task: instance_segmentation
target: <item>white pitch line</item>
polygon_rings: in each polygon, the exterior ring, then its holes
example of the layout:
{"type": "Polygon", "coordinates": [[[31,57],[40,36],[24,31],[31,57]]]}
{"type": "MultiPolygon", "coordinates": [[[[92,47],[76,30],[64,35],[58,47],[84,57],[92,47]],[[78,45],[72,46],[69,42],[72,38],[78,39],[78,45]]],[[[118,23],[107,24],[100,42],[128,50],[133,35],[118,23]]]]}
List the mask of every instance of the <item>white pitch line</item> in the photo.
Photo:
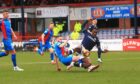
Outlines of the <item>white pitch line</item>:
{"type": "Polygon", "coordinates": [[[102,59],[106,61],[107,61],[120,60],[131,60],[140,59],[140,57],[136,57],[138,58],[123,58],[111,59],[102,59]]]}
{"type": "MultiPolygon", "coordinates": [[[[26,63],[19,63],[19,65],[27,65],[40,64],[50,64],[52,62],[28,62],[26,63]]],[[[6,64],[1,64],[4,65],[11,65],[11,63],[4,63],[6,64]]]]}
{"type": "MultiPolygon", "coordinates": [[[[102,59],[105,61],[112,61],[115,60],[113,61],[124,60],[131,60],[140,59],[140,57],[136,57],[138,58],[123,58],[111,59],[102,59]]],[[[23,65],[27,65],[40,64],[51,64],[51,62],[30,62],[22,63],[22,62],[18,64],[23,65]]],[[[9,63],[10,64],[7,63],[3,64],[6,65],[12,65],[9,63]]]]}
{"type": "Polygon", "coordinates": [[[52,62],[29,62],[25,63],[19,63],[22,64],[28,64],[26,65],[30,64],[28,65],[33,64],[50,64],[52,62]]]}

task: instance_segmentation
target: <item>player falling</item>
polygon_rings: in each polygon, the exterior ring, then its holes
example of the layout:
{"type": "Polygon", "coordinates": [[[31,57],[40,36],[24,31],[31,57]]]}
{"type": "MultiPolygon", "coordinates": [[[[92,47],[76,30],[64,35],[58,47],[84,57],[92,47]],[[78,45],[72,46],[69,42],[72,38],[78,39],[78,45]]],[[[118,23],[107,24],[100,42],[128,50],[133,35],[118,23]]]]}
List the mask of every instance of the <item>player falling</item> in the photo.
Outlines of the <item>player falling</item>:
{"type": "Polygon", "coordinates": [[[22,69],[17,66],[16,59],[16,52],[13,45],[12,36],[12,34],[14,38],[17,39],[17,38],[12,28],[11,27],[11,22],[9,18],[7,17],[9,17],[9,13],[8,10],[4,10],[3,13],[3,17],[2,21],[0,21],[1,28],[3,36],[2,40],[4,44],[4,48],[5,52],[0,52],[0,57],[3,57],[9,55],[7,54],[11,54],[11,59],[13,63],[14,71],[23,71],[23,69],[22,69]]]}
{"type": "Polygon", "coordinates": [[[88,49],[86,50],[91,51],[91,49],[95,46],[96,46],[98,50],[97,54],[98,52],[98,62],[102,62],[101,57],[101,53],[104,51],[102,51],[100,46],[100,42],[97,36],[98,30],[97,26],[97,22],[98,22],[96,18],[91,19],[93,18],[90,18],[90,19],[84,22],[82,26],[82,28],[85,30],[83,32],[85,36],[82,42],[82,44],[83,48],[88,49]],[[90,24],[87,28],[87,24],[90,23],[90,24]],[[86,45],[87,44],[89,45],[86,45]]]}
{"type": "MultiPolygon", "coordinates": [[[[108,50],[105,49],[104,52],[101,48],[100,42],[97,36],[98,30],[95,24],[97,24],[97,20],[95,19],[91,19],[91,21],[92,25],[91,25],[86,29],[83,31],[84,35],[84,37],[82,41],[81,45],[74,49],[75,52],[77,52],[81,53],[85,55],[85,54],[88,55],[89,54],[90,56],[90,51],[92,50],[94,46],[96,46],[98,50],[98,61],[101,62],[102,62],[101,57],[101,53],[106,53],[108,50]]],[[[85,22],[83,27],[85,28],[85,25],[88,23],[86,22],[85,22]]]]}
{"type": "MultiPolygon", "coordinates": [[[[85,33],[84,39],[82,41],[81,45],[77,47],[74,49],[72,50],[75,52],[78,52],[79,54],[79,56],[83,57],[82,62],[83,60],[83,63],[87,64],[83,67],[87,68],[91,66],[91,62],[89,58],[91,50],[92,50],[94,46],[97,46],[98,50],[98,55],[101,55],[101,53],[105,53],[109,51],[105,49],[104,51],[102,50],[100,46],[100,42],[97,36],[98,29],[93,25],[91,25],[88,29],[84,30],[84,35],[85,33]]],[[[69,51],[69,55],[70,54],[74,53],[71,51],[69,51]]],[[[102,62],[101,60],[100,62],[102,62]]]]}
{"type": "Polygon", "coordinates": [[[89,70],[87,71],[90,72],[98,68],[100,66],[98,65],[91,65],[93,64],[90,65],[86,63],[85,63],[81,60],[84,59],[80,57],[82,56],[77,56],[70,54],[72,55],[68,55],[68,51],[69,50],[65,49],[66,44],[67,46],[68,40],[68,39],[64,42],[62,42],[62,37],[57,37],[56,42],[54,46],[55,51],[56,55],[55,58],[56,56],[56,62],[57,70],[60,71],[61,70],[59,65],[58,62],[58,58],[60,62],[66,66],[67,66],[68,71],[69,70],[74,66],[82,67],[89,70]]]}
{"type": "Polygon", "coordinates": [[[53,35],[53,33],[54,23],[50,23],[49,26],[44,32],[41,36],[42,37],[39,37],[38,41],[39,39],[39,48],[37,47],[34,48],[34,51],[36,51],[41,55],[45,54],[44,53],[44,51],[49,50],[51,59],[51,63],[54,64],[55,64],[54,57],[54,52],[53,54],[54,51],[51,45],[50,40],[52,39],[53,35]]]}

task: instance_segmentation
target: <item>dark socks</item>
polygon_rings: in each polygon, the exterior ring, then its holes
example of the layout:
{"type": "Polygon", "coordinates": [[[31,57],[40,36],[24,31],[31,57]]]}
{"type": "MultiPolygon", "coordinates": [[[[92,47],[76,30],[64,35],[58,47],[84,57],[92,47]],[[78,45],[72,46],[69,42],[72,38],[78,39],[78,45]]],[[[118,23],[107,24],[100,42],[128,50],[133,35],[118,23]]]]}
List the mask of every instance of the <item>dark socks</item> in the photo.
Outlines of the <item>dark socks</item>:
{"type": "Polygon", "coordinates": [[[51,53],[50,56],[51,60],[54,60],[54,53],[51,53]]]}

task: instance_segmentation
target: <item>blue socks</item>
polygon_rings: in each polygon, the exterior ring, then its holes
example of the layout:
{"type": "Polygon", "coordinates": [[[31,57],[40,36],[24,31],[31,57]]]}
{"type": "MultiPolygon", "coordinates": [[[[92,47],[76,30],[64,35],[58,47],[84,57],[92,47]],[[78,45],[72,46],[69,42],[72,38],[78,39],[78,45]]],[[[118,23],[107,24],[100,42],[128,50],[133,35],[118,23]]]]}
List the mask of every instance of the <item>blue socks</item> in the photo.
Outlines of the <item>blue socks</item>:
{"type": "MultiPolygon", "coordinates": [[[[16,54],[12,54],[11,59],[13,63],[14,68],[16,65],[17,67],[16,60],[16,54]]],[[[6,56],[8,55],[4,52],[1,52],[0,55],[0,57],[6,56]]]]}
{"type": "Polygon", "coordinates": [[[0,57],[6,56],[8,55],[4,52],[1,52],[0,55],[0,57]]]}
{"type": "Polygon", "coordinates": [[[42,51],[39,49],[38,48],[38,52],[41,56],[42,55],[42,51]]]}
{"type": "Polygon", "coordinates": [[[16,60],[16,54],[12,54],[11,59],[13,63],[14,68],[16,65],[17,67],[16,60]]]}
{"type": "Polygon", "coordinates": [[[54,60],[54,53],[51,53],[50,56],[51,60],[54,60]]]}

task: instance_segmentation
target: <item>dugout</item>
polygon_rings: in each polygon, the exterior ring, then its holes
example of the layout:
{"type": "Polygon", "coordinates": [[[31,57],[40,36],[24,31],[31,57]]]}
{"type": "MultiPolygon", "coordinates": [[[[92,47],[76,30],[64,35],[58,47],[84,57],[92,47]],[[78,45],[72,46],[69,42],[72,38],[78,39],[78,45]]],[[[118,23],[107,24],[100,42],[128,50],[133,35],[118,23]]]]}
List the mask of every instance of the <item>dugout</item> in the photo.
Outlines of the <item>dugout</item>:
{"type": "Polygon", "coordinates": [[[48,28],[48,26],[50,22],[54,22],[56,26],[58,23],[58,25],[61,24],[63,25],[62,31],[59,33],[63,34],[69,30],[70,30],[69,23],[70,25],[69,14],[69,7],[65,6],[60,6],[58,7],[44,7],[36,8],[36,16],[37,24],[37,28],[36,28],[38,33],[41,32],[43,32],[44,31],[47,26],[48,28]]]}

